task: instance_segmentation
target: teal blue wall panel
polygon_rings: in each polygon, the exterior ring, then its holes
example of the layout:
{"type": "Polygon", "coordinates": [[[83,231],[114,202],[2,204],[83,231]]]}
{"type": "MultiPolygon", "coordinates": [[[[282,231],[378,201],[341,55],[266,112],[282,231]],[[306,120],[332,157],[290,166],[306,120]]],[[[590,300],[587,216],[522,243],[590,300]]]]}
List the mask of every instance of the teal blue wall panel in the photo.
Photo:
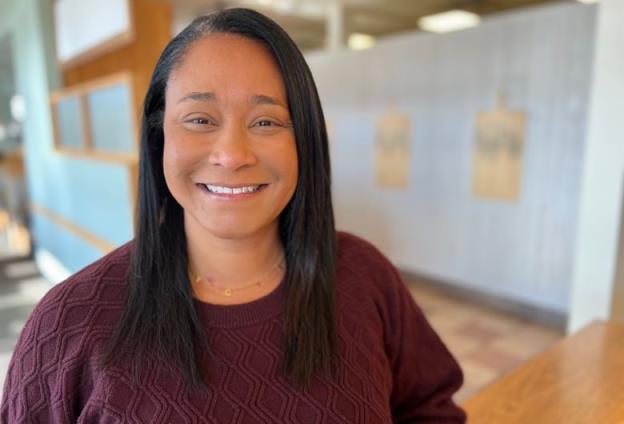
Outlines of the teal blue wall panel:
{"type": "Polygon", "coordinates": [[[119,245],[129,240],[132,236],[132,211],[130,199],[128,168],[120,164],[67,157],[57,155],[54,159],[49,161],[46,167],[36,168],[31,172],[36,179],[46,179],[45,189],[32,194],[33,201],[38,205],[46,208],[102,239],[114,245],[119,245]]]}
{"type": "Polygon", "coordinates": [[[67,97],[56,103],[55,108],[57,119],[57,123],[59,142],[62,147],[81,148],[85,145],[83,136],[80,101],[78,97],[67,97]]]}
{"type": "Polygon", "coordinates": [[[89,94],[87,98],[92,132],[93,147],[97,150],[108,151],[116,153],[132,153],[136,150],[134,144],[131,117],[130,93],[127,85],[122,84],[112,86],[100,89],[89,94]]]}
{"type": "MultiPolygon", "coordinates": [[[[64,156],[54,151],[50,93],[61,87],[59,68],[55,57],[52,2],[37,0],[9,1],[0,14],[0,35],[10,34],[14,41],[15,88],[26,100],[27,114],[23,129],[23,144],[29,201],[54,213],[114,246],[121,245],[132,237],[132,215],[128,171],[125,165],[64,156]]],[[[32,232],[36,247],[50,252],[70,271],[76,271],[102,255],[99,249],[39,214],[32,213],[32,232]]],[[[91,99],[96,127],[92,129],[98,136],[108,132],[112,151],[121,151],[133,141],[130,123],[122,121],[130,119],[128,88],[100,92],[91,99]]],[[[78,122],[80,108],[75,100],[65,111],[61,105],[61,118],[65,123],[78,122]]],[[[82,140],[82,128],[69,125],[71,134],[69,144],[78,145],[82,140]]]]}
{"type": "Polygon", "coordinates": [[[55,257],[72,273],[76,272],[101,257],[103,253],[95,248],[90,244],[62,228],[46,218],[34,213],[31,219],[31,224],[33,231],[35,247],[39,247],[43,248],[55,257]]]}

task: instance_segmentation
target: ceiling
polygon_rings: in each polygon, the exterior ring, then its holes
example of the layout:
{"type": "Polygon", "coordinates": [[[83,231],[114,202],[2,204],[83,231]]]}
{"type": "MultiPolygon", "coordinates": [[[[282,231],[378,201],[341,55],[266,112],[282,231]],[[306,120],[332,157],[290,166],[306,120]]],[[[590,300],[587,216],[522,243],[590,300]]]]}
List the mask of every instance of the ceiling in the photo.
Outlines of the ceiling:
{"type": "Polygon", "coordinates": [[[559,2],[569,2],[574,0],[168,0],[174,6],[177,30],[188,24],[193,17],[221,8],[236,7],[251,7],[271,17],[287,30],[291,36],[303,50],[322,48],[325,44],[328,15],[332,5],[338,2],[342,7],[343,25],[345,37],[353,33],[362,33],[380,37],[401,32],[418,30],[417,22],[420,17],[455,9],[462,9],[481,15],[485,15],[513,9],[534,6],[539,4],[559,2]]]}

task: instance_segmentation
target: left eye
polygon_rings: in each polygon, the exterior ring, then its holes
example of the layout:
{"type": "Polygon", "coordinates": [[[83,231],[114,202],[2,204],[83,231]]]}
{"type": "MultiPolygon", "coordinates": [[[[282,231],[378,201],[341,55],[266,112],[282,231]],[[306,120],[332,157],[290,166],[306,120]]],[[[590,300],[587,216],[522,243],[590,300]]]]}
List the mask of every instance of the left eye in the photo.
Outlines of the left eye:
{"type": "Polygon", "coordinates": [[[278,125],[274,122],[270,120],[268,120],[264,119],[266,120],[260,120],[255,123],[255,126],[263,127],[267,127],[276,126],[278,125]]]}

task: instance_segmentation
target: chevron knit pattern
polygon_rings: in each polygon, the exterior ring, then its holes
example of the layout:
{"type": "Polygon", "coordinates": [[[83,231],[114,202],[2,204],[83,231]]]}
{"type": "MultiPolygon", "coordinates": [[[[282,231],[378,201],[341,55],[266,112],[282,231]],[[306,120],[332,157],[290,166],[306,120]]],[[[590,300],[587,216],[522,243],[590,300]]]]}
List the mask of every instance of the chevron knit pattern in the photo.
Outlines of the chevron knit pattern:
{"type": "Polygon", "coordinates": [[[123,368],[100,369],[97,359],[119,318],[127,291],[126,278],[132,245],[128,243],[52,289],[38,305],[23,330],[9,368],[0,411],[0,423],[350,423],[456,423],[465,421],[464,412],[453,403],[451,396],[461,386],[462,374],[456,362],[427,322],[392,265],[370,244],[349,234],[338,233],[337,307],[340,355],[340,372],[335,380],[316,378],[310,389],[303,392],[293,390],[278,373],[282,354],[282,315],[286,292],[284,283],[265,297],[244,305],[226,306],[212,305],[196,301],[196,306],[206,326],[211,347],[217,358],[209,388],[195,391],[186,390],[179,375],[168,367],[148,358],[144,381],[135,386],[123,368]]]}

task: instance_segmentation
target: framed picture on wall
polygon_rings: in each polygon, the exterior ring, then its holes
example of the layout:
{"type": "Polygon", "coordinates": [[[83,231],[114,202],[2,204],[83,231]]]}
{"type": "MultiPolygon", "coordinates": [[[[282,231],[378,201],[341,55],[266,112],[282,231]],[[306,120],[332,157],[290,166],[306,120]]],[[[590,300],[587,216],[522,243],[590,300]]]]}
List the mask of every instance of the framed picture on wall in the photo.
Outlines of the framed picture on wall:
{"type": "Polygon", "coordinates": [[[385,188],[393,188],[404,189],[408,187],[409,179],[411,154],[410,156],[410,120],[407,116],[397,113],[387,113],[378,119],[376,128],[375,149],[376,183],[378,187],[385,188]]]}
{"type": "Polygon", "coordinates": [[[478,198],[513,201],[519,198],[520,193],[527,118],[525,112],[507,109],[504,98],[500,95],[499,103],[495,109],[478,113],[475,120],[475,135],[473,151],[473,165],[472,186],[474,196],[478,198]]]}

